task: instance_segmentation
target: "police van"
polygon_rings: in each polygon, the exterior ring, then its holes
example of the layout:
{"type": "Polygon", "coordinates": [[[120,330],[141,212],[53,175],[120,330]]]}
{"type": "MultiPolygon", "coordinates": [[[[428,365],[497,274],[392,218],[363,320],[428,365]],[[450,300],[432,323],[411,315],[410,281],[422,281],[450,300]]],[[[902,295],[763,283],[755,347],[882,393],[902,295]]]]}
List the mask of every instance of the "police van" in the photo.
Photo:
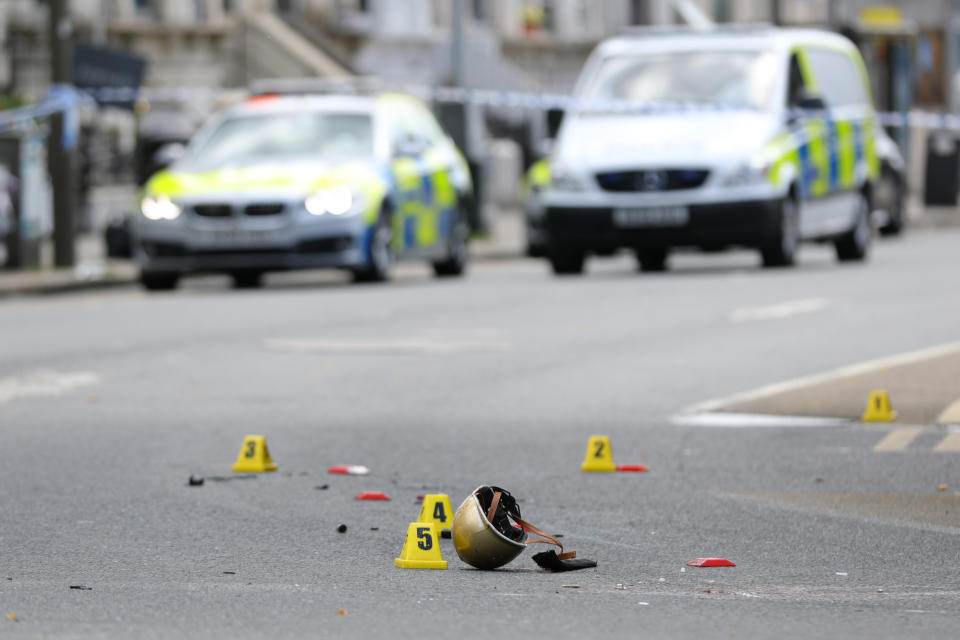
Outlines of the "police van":
{"type": "Polygon", "coordinates": [[[860,261],[867,258],[872,240],[871,199],[880,168],[874,146],[876,121],[866,69],[856,47],[844,37],[816,29],[743,28],[706,31],[642,30],[604,41],[590,56],[576,85],[574,105],[565,113],[550,157],[533,167],[528,177],[531,188],[527,208],[529,240],[548,258],[556,274],[581,274],[587,255],[608,255],[623,247],[635,251],[641,270],[665,270],[671,249],[689,247],[710,251],[739,246],[758,249],[765,267],[793,266],[800,241],[831,242],[840,261],[860,261]]]}

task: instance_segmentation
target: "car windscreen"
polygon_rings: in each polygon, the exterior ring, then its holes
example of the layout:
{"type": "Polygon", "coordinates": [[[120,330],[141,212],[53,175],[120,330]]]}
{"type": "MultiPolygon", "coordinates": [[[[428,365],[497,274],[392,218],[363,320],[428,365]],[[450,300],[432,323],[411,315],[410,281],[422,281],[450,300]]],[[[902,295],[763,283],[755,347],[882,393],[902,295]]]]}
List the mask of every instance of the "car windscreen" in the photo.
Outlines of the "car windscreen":
{"type": "Polygon", "coordinates": [[[374,147],[371,117],[367,114],[357,113],[315,112],[299,113],[269,113],[245,115],[227,118],[194,145],[185,160],[193,168],[207,170],[253,162],[268,162],[294,160],[352,158],[372,155],[374,147]]]}
{"type": "Polygon", "coordinates": [[[724,51],[699,50],[648,53],[611,56],[602,62],[592,81],[587,84],[581,97],[589,99],[626,101],[643,103],[682,102],[719,105],[735,108],[764,109],[770,105],[777,73],[775,53],[760,51],[724,51]]]}

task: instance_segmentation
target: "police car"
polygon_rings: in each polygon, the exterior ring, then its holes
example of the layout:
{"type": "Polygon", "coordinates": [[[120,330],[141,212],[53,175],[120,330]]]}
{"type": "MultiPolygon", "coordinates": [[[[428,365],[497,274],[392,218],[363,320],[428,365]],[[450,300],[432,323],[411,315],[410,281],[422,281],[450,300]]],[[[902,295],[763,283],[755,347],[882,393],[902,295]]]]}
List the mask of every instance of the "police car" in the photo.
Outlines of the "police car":
{"type": "Polygon", "coordinates": [[[606,40],[590,56],[575,87],[577,106],[566,111],[550,158],[532,168],[528,177],[531,188],[527,209],[530,245],[549,259],[555,274],[581,274],[587,255],[606,255],[624,247],[635,250],[641,270],[665,270],[670,251],[681,246],[711,251],[733,246],[758,248],[764,267],[793,266],[800,241],[831,242],[840,261],[865,260],[872,241],[871,200],[879,169],[875,145],[875,117],[868,80],[860,54],[851,42],[836,34],[815,30],[764,27],[691,32],[646,30],[606,40]]]}
{"type": "Polygon", "coordinates": [[[467,261],[469,232],[468,211],[473,196],[469,171],[465,160],[422,101],[403,94],[377,95],[258,95],[213,117],[195,136],[182,157],[146,182],[134,226],[135,250],[142,286],[151,290],[175,288],[181,275],[203,272],[229,273],[238,287],[258,286],[264,272],[302,268],[331,267],[349,270],[357,281],[387,280],[392,262],[400,257],[429,260],[437,276],[462,275],[467,261]]]}

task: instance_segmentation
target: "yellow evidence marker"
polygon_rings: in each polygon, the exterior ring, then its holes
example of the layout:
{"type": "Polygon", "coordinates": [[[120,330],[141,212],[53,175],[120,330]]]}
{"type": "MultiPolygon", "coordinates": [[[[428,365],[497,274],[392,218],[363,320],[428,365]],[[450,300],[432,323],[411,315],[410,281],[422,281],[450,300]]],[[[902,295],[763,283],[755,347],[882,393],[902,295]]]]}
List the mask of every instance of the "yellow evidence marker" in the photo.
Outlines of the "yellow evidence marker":
{"type": "Polygon", "coordinates": [[[410,569],[447,569],[448,565],[447,561],[443,560],[438,537],[438,531],[434,523],[415,522],[410,524],[400,557],[395,559],[395,566],[410,569]]]}
{"type": "Polygon", "coordinates": [[[236,462],[231,469],[235,472],[260,472],[275,471],[278,467],[272,460],[269,453],[266,442],[264,437],[259,435],[248,435],[245,438],[236,462]]]}
{"type": "Polygon", "coordinates": [[[612,458],[612,454],[609,436],[594,435],[589,438],[584,461],[581,467],[582,471],[589,472],[613,472],[617,470],[612,458]]]}
{"type": "Polygon", "coordinates": [[[439,531],[451,529],[453,516],[453,512],[450,501],[449,496],[445,494],[426,494],[424,498],[423,502],[417,522],[422,523],[434,523],[439,531]]]}
{"type": "Polygon", "coordinates": [[[892,409],[888,393],[883,390],[875,390],[871,392],[866,409],[861,419],[864,422],[891,422],[897,419],[897,412],[892,409]]]}

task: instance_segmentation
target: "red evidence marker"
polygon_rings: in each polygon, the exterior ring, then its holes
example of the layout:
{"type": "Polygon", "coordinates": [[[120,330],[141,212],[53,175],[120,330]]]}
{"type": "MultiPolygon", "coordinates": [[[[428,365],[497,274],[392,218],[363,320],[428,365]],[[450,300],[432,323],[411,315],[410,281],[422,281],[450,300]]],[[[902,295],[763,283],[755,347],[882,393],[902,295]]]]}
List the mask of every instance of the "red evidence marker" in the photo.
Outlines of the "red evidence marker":
{"type": "Polygon", "coordinates": [[[689,566],[706,567],[719,567],[736,566],[735,564],[724,558],[697,558],[685,564],[689,566]]]}
{"type": "Polygon", "coordinates": [[[357,495],[354,499],[361,500],[385,500],[387,501],[392,499],[384,493],[380,492],[365,492],[357,495]]]}

